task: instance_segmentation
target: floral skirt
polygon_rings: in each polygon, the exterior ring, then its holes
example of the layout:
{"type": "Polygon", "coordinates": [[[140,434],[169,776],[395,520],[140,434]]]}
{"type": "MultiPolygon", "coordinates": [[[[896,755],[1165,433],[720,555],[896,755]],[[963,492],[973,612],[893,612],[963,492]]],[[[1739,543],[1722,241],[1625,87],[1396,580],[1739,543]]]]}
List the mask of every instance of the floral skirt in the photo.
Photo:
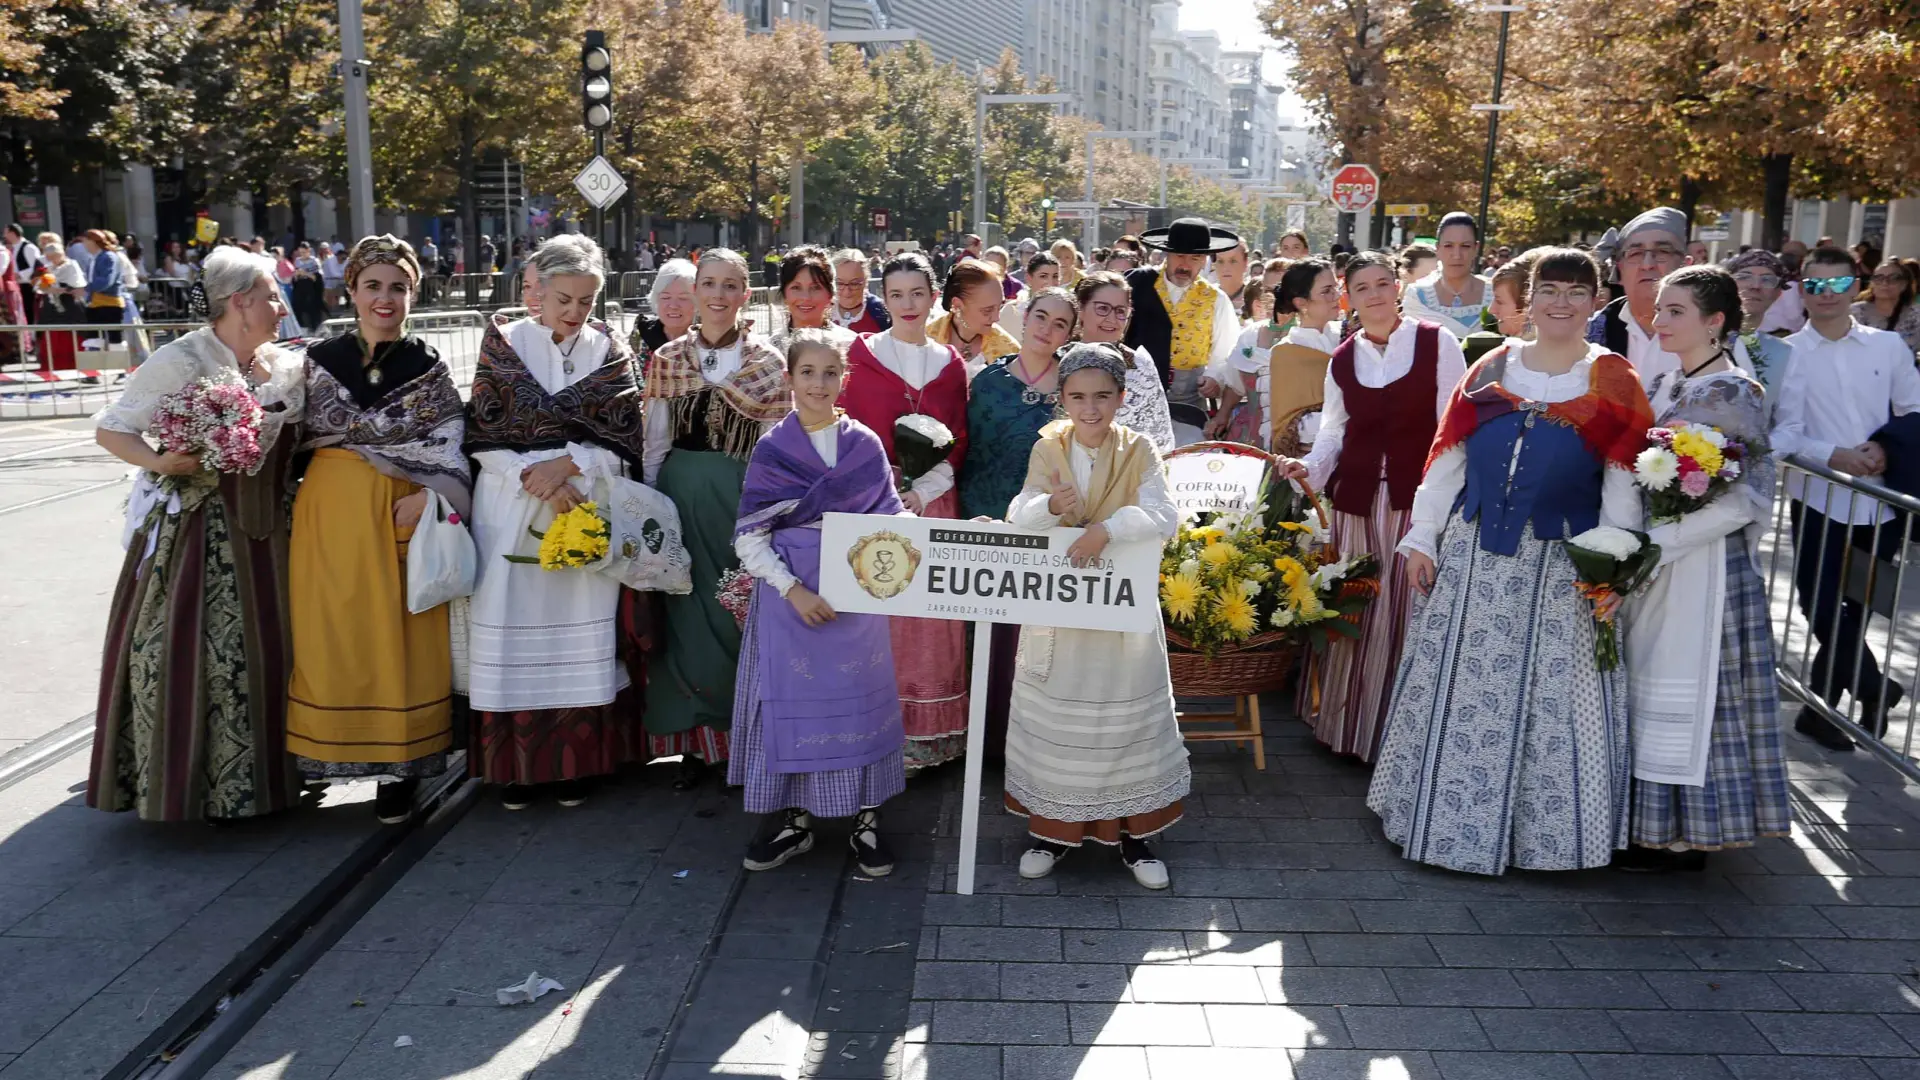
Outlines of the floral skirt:
{"type": "MultiPolygon", "coordinates": [[[[193,509],[172,515],[158,510],[133,537],[110,610],[86,804],[108,811],[133,811],[150,822],[255,817],[289,807],[300,787],[285,746],[286,692],[292,667],[287,602],[289,547],[284,524],[256,540],[233,528],[224,498],[216,492],[193,509]]],[[[238,480],[247,487],[271,483],[264,476],[238,480]]]]}
{"type": "Polygon", "coordinates": [[[1479,544],[1479,525],[1455,514],[1441,535],[1433,591],[1415,600],[1368,801],[1390,838],[1411,859],[1465,872],[1500,875],[1508,866],[1541,870],[1602,867],[1626,844],[1629,774],[1627,690],[1625,669],[1598,672],[1594,658],[1595,627],[1589,603],[1574,593],[1576,573],[1562,542],[1536,539],[1529,525],[1513,556],[1488,553],[1479,544]]]}

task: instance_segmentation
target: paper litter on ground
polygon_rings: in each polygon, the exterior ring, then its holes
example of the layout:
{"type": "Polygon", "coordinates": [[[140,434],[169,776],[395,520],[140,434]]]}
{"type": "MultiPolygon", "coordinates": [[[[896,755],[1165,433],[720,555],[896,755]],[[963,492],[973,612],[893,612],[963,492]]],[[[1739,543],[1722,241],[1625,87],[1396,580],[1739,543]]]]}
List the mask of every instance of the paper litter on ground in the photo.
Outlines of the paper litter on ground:
{"type": "Polygon", "coordinates": [[[532,1002],[550,991],[565,990],[564,986],[554,979],[540,976],[537,972],[532,972],[523,983],[501,988],[496,991],[496,998],[499,1005],[506,1006],[532,1002]]]}

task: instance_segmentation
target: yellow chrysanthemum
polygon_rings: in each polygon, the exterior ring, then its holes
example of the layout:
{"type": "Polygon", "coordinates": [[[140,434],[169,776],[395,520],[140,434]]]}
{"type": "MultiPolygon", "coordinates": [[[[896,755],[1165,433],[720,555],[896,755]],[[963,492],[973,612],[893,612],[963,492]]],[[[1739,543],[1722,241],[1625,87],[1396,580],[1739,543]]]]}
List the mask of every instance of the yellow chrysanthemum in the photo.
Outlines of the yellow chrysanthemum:
{"type": "Polygon", "coordinates": [[[1676,454],[1693,458],[1709,476],[1716,476],[1725,463],[1723,451],[1704,437],[1692,431],[1681,430],[1674,433],[1672,448],[1676,454]]]}
{"type": "Polygon", "coordinates": [[[1161,597],[1166,613],[1177,622],[1192,621],[1201,592],[1201,586],[1197,577],[1181,574],[1166,579],[1162,589],[1161,597]]]}
{"type": "Polygon", "coordinates": [[[1239,550],[1231,543],[1216,541],[1208,544],[1200,553],[1201,560],[1214,567],[1220,567],[1231,561],[1240,554],[1239,550]]]}
{"type": "Polygon", "coordinates": [[[1256,617],[1252,603],[1242,595],[1237,587],[1221,590],[1218,596],[1219,602],[1217,612],[1219,621],[1233,636],[1243,637],[1251,633],[1255,625],[1256,617]]]}
{"type": "Polygon", "coordinates": [[[605,521],[598,516],[596,503],[586,502],[555,518],[543,536],[540,551],[540,564],[543,569],[552,570],[580,567],[597,561],[606,555],[610,542],[610,531],[605,521]]]}

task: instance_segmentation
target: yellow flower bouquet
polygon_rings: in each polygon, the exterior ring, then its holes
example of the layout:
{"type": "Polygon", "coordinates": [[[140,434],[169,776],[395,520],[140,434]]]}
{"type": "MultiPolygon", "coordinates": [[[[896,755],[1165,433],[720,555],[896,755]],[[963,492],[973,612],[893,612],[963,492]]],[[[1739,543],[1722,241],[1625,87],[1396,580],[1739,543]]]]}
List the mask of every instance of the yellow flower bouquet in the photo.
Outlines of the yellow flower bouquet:
{"type": "Polygon", "coordinates": [[[585,502],[555,517],[544,534],[530,528],[528,533],[541,541],[538,557],[508,554],[502,556],[509,562],[536,565],[547,571],[571,569],[590,566],[604,559],[609,552],[611,531],[606,520],[599,515],[596,502],[585,502]]]}
{"type": "Polygon", "coordinates": [[[1311,506],[1302,521],[1282,520],[1267,528],[1258,515],[1207,515],[1207,522],[1184,523],[1164,549],[1160,572],[1160,596],[1163,615],[1173,644],[1212,659],[1219,651],[1287,643],[1323,649],[1331,632],[1357,637],[1357,616],[1373,596],[1374,557],[1362,552],[1342,559],[1331,548],[1327,531],[1311,506]]]}

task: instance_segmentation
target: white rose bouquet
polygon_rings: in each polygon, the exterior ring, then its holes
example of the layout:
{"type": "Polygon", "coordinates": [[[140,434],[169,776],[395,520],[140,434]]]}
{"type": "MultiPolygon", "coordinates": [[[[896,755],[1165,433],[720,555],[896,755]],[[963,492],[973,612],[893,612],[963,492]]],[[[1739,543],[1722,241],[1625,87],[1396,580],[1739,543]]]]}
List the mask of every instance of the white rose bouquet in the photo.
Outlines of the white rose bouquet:
{"type": "Polygon", "coordinates": [[[955,437],[946,425],[932,416],[920,413],[911,413],[900,417],[895,421],[893,442],[900,473],[899,490],[903,493],[909,490],[915,481],[948,458],[955,446],[955,437]]]}
{"type": "MultiPolygon", "coordinates": [[[[1597,607],[1614,596],[1628,596],[1647,580],[1658,565],[1661,550],[1645,533],[1599,525],[1565,541],[1567,552],[1578,574],[1576,590],[1597,607]]],[[[1596,610],[1595,660],[1598,671],[1611,671],[1619,666],[1619,645],[1611,613],[1603,616],[1596,610]]]]}

